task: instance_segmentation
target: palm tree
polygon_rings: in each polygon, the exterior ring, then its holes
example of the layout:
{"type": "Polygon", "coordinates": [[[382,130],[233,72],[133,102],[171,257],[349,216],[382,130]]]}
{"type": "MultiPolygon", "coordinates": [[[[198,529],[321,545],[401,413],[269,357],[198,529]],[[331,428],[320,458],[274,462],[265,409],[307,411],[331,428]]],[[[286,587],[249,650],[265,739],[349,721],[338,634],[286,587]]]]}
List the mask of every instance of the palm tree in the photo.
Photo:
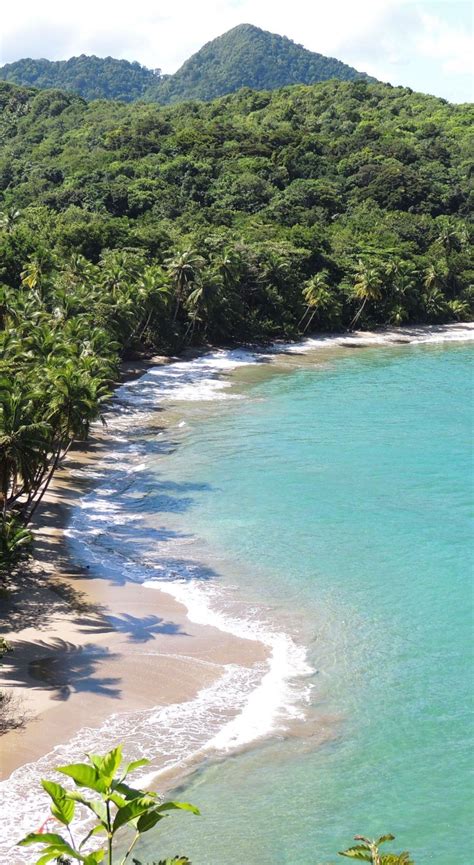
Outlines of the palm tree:
{"type": "Polygon", "coordinates": [[[213,268],[217,275],[221,278],[224,288],[233,288],[238,280],[239,273],[242,263],[242,256],[238,251],[231,249],[225,249],[212,257],[211,262],[213,268]]]}
{"type": "Polygon", "coordinates": [[[381,299],[381,279],[378,271],[374,267],[369,267],[360,259],[356,268],[355,279],[352,289],[352,293],[353,297],[362,300],[362,304],[348,327],[351,331],[359,319],[368,301],[376,301],[381,299]]]}
{"type": "Polygon", "coordinates": [[[165,309],[169,301],[170,287],[168,280],[167,275],[159,265],[148,265],[142,272],[134,288],[134,292],[140,312],[140,316],[132,333],[130,338],[137,337],[141,341],[149,325],[154,313],[158,310],[165,309]]]}
{"type": "Polygon", "coordinates": [[[0,213],[0,228],[5,229],[9,233],[12,231],[21,215],[21,212],[17,209],[12,207],[4,213],[0,213]]]}
{"type": "Polygon", "coordinates": [[[45,420],[39,420],[34,417],[32,394],[25,394],[13,386],[3,383],[0,392],[0,490],[3,518],[5,518],[10,505],[19,499],[21,495],[30,493],[39,470],[45,465],[50,437],[50,428],[45,420]]]}
{"type": "Polygon", "coordinates": [[[172,319],[173,325],[176,321],[180,305],[184,300],[186,291],[196,280],[197,276],[204,266],[205,262],[204,258],[193,250],[189,248],[176,256],[166,259],[165,263],[174,288],[175,298],[175,308],[172,319]]]}
{"type": "Polygon", "coordinates": [[[426,289],[433,289],[433,288],[441,290],[446,286],[447,267],[445,262],[439,260],[429,263],[424,272],[423,283],[426,289]]]}
{"type": "Polygon", "coordinates": [[[48,488],[59,463],[67,454],[74,440],[86,441],[91,423],[101,417],[100,406],[110,393],[103,381],[90,374],[87,358],[81,363],[77,360],[69,360],[45,369],[46,401],[46,419],[52,430],[53,444],[47,466],[36,479],[34,491],[29,497],[25,508],[24,519],[25,524],[31,521],[48,488]]]}
{"type": "Polygon", "coordinates": [[[317,273],[306,282],[303,288],[303,296],[307,304],[306,309],[298,324],[299,328],[303,326],[303,333],[307,331],[317,313],[330,313],[330,317],[339,316],[341,309],[341,305],[329,288],[328,275],[327,269],[317,273]]]}
{"type": "Polygon", "coordinates": [[[414,294],[421,280],[421,275],[412,261],[398,258],[392,258],[387,265],[385,272],[391,287],[391,304],[389,309],[388,318],[389,323],[399,326],[409,318],[409,307],[413,304],[414,294]]]}
{"type": "Polygon", "coordinates": [[[191,320],[186,337],[190,330],[190,340],[193,337],[197,321],[203,320],[203,313],[205,313],[206,326],[209,321],[212,306],[216,299],[222,284],[220,277],[210,271],[196,281],[192,290],[185,301],[185,305],[191,314],[191,320]]]}
{"type": "Polygon", "coordinates": [[[402,304],[396,304],[391,307],[389,314],[389,323],[398,326],[402,325],[408,318],[408,313],[406,309],[402,304]]]}
{"type": "Polygon", "coordinates": [[[472,313],[470,305],[468,301],[462,298],[458,298],[448,301],[447,305],[449,308],[454,318],[459,321],[466,321],[470,318],[472,313]]]}

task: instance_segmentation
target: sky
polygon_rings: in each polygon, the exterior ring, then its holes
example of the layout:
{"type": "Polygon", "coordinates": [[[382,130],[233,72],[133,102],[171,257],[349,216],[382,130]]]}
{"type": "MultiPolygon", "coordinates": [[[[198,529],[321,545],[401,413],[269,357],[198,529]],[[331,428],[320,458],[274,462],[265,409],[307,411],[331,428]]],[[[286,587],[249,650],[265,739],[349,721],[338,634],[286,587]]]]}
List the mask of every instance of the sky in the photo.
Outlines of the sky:
{"type": "Polygon", "coordinates": [[[3,5],[0,21],[0,65],[25,57],[63,59],[83,53],[137,60],[150,68],[161,68],[164,73],[172,73],[193,53],[205,43],[240,23],[249,23],[288,37],[314,51],[337,58],[382,80],[441,96],[455,102],[472,101],[474,94],[473,60],[474,56],[473,23],[474,3],[469,0],[318,0],[165,0],[82,0],[17,0],[3,5]]]}

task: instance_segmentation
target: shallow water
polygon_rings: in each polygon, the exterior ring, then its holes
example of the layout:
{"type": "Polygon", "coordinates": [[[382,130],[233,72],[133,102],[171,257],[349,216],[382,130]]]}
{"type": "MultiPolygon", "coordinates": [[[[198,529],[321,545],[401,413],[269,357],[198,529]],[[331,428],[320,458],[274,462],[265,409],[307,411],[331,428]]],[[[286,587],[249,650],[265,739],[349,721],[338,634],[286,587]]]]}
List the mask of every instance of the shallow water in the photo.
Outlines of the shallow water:
{"type": "Polygon", "coordinates": [[[186,851],[196,863],[258,863],[298,865],[331,861],[356,832],[380,834],[391,830],[420,863],[451,865],[471,862],[472,846],[472,580],[472,348],[464,345],[367,349],[312,365],[311,358],[243,389],[246,402],[227,403],[208,418],[187,416],[188,433],[167,460],[166,471],[179,484],[194,484],[195,492],[179,519],[180,531],[197,535],[218,571],[230,573],[241,594],[262,600],[293,635],[309,645],[309,661],[314,668],[311,725],[315,738],[282,738],[204,769],[186,789],[184,794],[204,810],[203,820],[171,821],[163,842],[164,853],[186,851]]]}
{"type": "Polygon", "coordinates": [[[471,861],[472,786],[470,782],[472,730],[472,544],[469,508],[472,495],[472,346],[460,343],[301,352],[298,347],[278,359],[231,351],[157,370],[120,389],[109,423],[115,447],[95,470],[97,483],[70,525],[71,550],[82,561],[116,579],[155,584],[186,603],[191,618],[268,644],[271,665],[251,671],[234,666],[192,703],[116,717],[100,730],[86,730],[58,752],[17,771],[9,786],[12,820],[26,801],[41,814],[36,779],[86,749],[100,750],[122,738],[129,758],[145,754],[181,767],[204,760],[204,767],[180,794],[202,807],[204,819],[178,816],[141,853],[150,859],[185,851],[196,865],[329,865],[354,834],[393,831],[421,864],[458,865],[471,861]],[[167,429],[157,426],[166,415],[167,429]]]}

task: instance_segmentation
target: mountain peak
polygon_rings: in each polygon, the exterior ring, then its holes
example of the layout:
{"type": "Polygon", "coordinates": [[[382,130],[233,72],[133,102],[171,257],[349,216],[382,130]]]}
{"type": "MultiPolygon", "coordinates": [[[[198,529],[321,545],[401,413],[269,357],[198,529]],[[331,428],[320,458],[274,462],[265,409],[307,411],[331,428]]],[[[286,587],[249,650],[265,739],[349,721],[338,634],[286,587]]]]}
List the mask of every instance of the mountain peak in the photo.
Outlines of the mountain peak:
{"type": "Polygon", "coordinates": [[[171,103],[188,99],[207,100],[233,92],[243,87],[258,89],[273,89],[292,84],[311,84],[334,78],[343,80],[370,79],[367,75],[335,59],[308,50],[287,37],[269,32],[249,23],[242,23],[207,43],[181,66],[173,76],[167,76],[151,88],[146,98],[163,103],[171,103]]]}
{"type": "Polygon", "coordinates": [[[292,84],[312,84],[333,78],[341,80],[373,79],[338,60],[310,51],[286,37],[266,31],[250,23],[241,23],[220,36],[208,42],[185,62],[174,75],[161,76],[160,70],[147,69],[138,63],[106,57],[81,55],[62,61],[26,58],[0,67],[0,79],[43,89],[54,88],[77,93],[86,99],[106,98],[133,101],[139,99],[166,104],[194,99],[205,101],[231,93],[244,87],[262,90],[272,90],[292,84]]]}

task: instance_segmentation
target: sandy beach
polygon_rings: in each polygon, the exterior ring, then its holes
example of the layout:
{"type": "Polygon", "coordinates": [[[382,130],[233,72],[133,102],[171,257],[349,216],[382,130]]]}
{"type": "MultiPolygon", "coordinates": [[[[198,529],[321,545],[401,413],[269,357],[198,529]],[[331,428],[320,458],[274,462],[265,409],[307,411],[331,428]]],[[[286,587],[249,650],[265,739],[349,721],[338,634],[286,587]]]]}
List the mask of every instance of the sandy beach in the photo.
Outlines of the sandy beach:
{"type": "Polygon", "coordinates": [[[5,779],[19,766],[36,760],[56,746],[67,741],[83,727],[98,727],[113,713],[122,713],[187,701],[222,675],[224,666],[232,663],[250,666],[264,661],[267,649],[260,643],[238,638],[211,627],[198,625],[189,621],[184,607],[167,594],[131,583],[117,583],[96,576],[87,569],[77,567],[71,560],[64,532],[72,509],[88,488],[74,470],[99,459],[107,445],[106,432],[91,439],[86,450],[73,452],[55,479],[35,523],[35,559],[23,572],[9,599],[2,601],[2,634],[11,644],[14,651],[5,657],[1,670],[0,688],[11,691],[17,704],[15,713],[24,717],[23,725],[4,734],[0,739],[0,778],[5,779]]]}
{"type": "MultiPolygon", "coordinates": [[[[227,664],[245,667],[264,665],[269,649],[262,642],[240,638],[215,627],[195,624],[186,616],[186,608],[167,593],[125,580],[114,580],[77,566],[70,556],[65,530],[73,510],[95,484],[81,469],[96,465],[110,449],[109,430],[96,432],[86,448],[71,451],[66,464],[57,475],[37,518],[34,562],[24,569],[9,599],[1,599],[2,635],[12,644],[14,651],[5,657],[1,669],[0,688],[9,690],[19,702],[13,713],[24,718],[24,724],[0,737],[0,779],[7,779],[17,768],[38,760],[57,746],[70,741],[80,730],[100,727],[110,716],[188,702],[222,676],[227,664]]],[[[472,323],[437,327],[393,329],[387,332],[363,333],[307,339],[306,343],[273,348],[275,359],[283,349],[286,365],[298,362],[298,354],[307,351],[344,351],[350,347],[470,338],[474,331],[472,323]]],[[[150,370],[154,362],[130,364],[124,371],[127,380],[150,370]]],[[[213,384],[222,370],[216,367],[213,384]]],[[[154,364],[163,365],[163,359],[157,358],[154,364]]]]}

